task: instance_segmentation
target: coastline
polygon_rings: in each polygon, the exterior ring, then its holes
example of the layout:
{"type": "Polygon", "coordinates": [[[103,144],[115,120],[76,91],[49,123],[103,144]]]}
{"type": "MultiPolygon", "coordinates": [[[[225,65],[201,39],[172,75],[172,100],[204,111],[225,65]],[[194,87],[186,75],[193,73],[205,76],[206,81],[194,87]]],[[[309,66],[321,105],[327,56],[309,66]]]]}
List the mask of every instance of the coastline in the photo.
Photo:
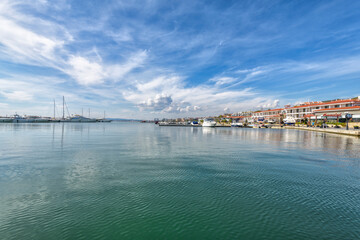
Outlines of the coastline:
{"type": "MultiPolygon", "coordinates": [[[[276,125],[268,127],[268,128],[281,129],[288,129],[303,130],[319,132],[336,134],[352,136],[360,137],[360,130],[348,129],[350,130],[342,129],[323,128],[307,127],[285,126],[281,127],[277,125],[276,125]]],[[[160,125],[158,126],[178,127],[203,127],[200,125],[190,125],[172,124],[163,124],[165,125],[160,125]]],[[[232,127],[229,125],[216,125],[218,126],[214,126],[214,128],[221,127],[232,127]]]]}
{"type": "Polygon", "coordinates": [[[286,126],[285,129],[292,129],[303,130],[320,132],[337,134],[355,136],[360,137],[360,131],[358,130],[349,129],[349,130],[340,129],[322,128],[304,127],[300,127],[286,126]]]}

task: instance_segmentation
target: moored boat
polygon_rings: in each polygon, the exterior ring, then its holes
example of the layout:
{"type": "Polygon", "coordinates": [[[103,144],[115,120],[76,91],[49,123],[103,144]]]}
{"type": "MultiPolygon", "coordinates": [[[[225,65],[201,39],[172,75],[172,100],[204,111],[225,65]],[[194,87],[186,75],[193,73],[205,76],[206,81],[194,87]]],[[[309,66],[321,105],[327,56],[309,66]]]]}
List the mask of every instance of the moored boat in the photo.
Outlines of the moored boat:
{"type": "Polygon", "coordinates": [[[235,122],[236,123],[231,123],[231,127],[243,127],[244,126],[243,123],[239,123],[235,122]]]}
{"type": "Polygon", "coordinates": [[[295,125],[296,121],[295,118],[289,116],[284,119],[283,120],[284,124],[287,125],[295,125]]]}
{"type": "Polygon", "coordinates": [[[203,127],[214,127],[216,126],[216,122],[212,119],[211,118],[207,118],[205,119],[204,120],[202,126],[203,127]]]}
{"type": "Polygon", "coordinates": [[[0,122],[3,123],[8,123],[13,122],[13,119],[8,117],[0,117],[0,122]]]}
{"type": "Polygon", "coordinates": [[[75,115],[75,116],[63,119],[63,120],[60,121],[62,122],[96,122],[96,119],[91,118],[87,118],[79,115],[75,115]]]}

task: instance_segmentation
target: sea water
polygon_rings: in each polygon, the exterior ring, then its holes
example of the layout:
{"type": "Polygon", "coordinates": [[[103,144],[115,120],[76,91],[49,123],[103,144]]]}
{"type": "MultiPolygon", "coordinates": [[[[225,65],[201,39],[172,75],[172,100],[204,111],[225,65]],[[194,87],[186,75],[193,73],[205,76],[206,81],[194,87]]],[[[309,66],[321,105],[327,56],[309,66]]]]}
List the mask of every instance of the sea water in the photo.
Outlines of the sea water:
{"type": "Polygon", "coordinates": [[[0,239],[360,239],[360,139],[355,137],[296,130],[272,129],[161,127],[154,124],[113,122],[102,123],[0,124],[0,239]]]}

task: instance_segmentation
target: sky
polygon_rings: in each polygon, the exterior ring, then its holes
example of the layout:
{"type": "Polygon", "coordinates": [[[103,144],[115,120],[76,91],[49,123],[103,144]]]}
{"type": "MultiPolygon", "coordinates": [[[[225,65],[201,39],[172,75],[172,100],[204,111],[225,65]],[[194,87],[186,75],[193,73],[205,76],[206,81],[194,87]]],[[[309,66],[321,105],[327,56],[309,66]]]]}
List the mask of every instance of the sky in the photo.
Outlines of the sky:
{"type": "Polygon", "coordinates": [[[95,0],[91,1],[41,0],[24,1],[14,0],[0,0],[0,116],[19,114],[53,116],[54,99],[56,103],[56,115],[60,116],[62,112],[62,97],[64,95],[70,114],[88,114],[90,108],[91,117],[102,117],[106,110],[106,117],[144,119],[216,115],[231,112],[281,107],[286,104],[296,104],[301,102],[353,97],[360,95],[360,1],[306,1],[302,0],[266,1],[231,1],[191,0],[173,1],[159,0],[125,1],[95,0]]]}

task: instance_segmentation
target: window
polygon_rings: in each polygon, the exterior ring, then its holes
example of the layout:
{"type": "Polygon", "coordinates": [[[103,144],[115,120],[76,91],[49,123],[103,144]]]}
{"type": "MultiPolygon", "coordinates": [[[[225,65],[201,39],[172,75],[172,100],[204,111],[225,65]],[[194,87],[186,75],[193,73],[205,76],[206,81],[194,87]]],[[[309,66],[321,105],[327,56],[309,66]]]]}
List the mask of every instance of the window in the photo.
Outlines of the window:
{"type": "Polygon", "coordinates": [[[325,109],[329,108],[329,106],[325,106],[325,109]]]}
{"type": "Polygon", "coordinates": [[[346,107],[349,107],[353,104],[346,104],[346,107]]]}
{"type": "Polygon", "coordinates": [[[341,106],[339,105],[335,105],[335,108],[339,108],[341,106]]]}

